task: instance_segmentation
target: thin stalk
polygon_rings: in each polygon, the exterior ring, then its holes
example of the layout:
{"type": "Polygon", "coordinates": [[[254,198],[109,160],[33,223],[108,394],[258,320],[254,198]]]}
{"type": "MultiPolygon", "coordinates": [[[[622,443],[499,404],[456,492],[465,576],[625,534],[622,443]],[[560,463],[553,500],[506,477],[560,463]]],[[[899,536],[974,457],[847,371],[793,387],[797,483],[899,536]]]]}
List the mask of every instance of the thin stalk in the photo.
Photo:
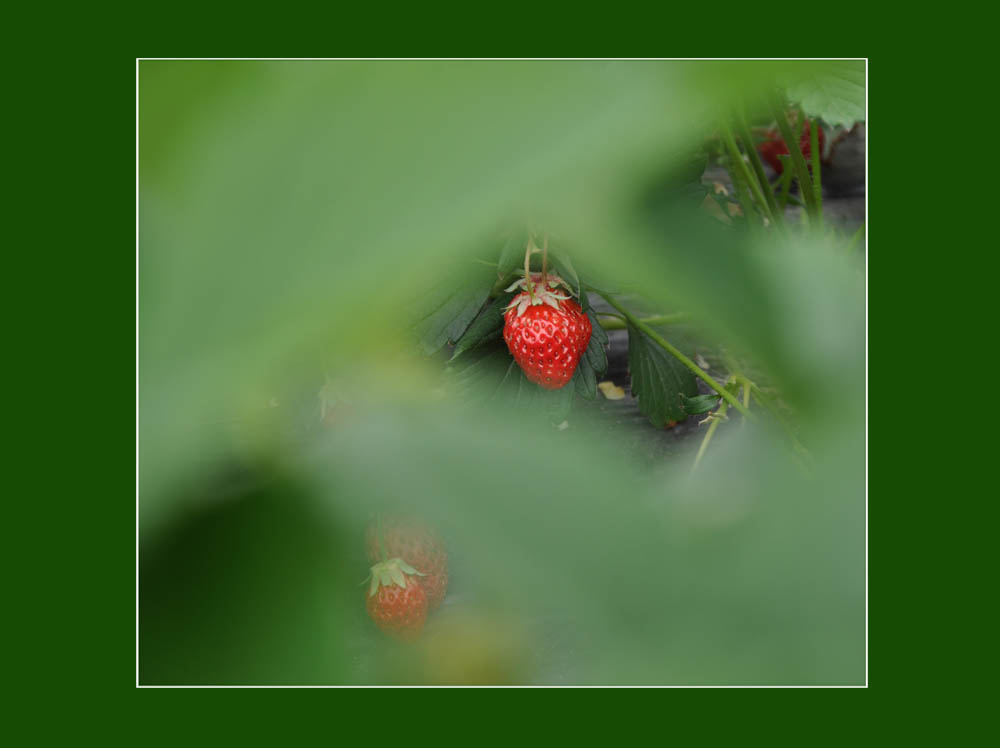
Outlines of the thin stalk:
{"type": "Polygon", "coordinates": [[[793,134],[782,106],[776,95],[772,93],[770,97],[770,105],[779,129],[789,151],[800,186],[800,190],[808,212],[810,219],[815,219],[816,213],[815,194],[813,190],[809,170],[799,144],[799,138],[793,134]]]}
{"type": "MultiPolygon", "coordinates": [[[[794,195],[789,195],[787,202],[792,205],[796,207],[804,208],[806,207],[802,200],[794,195]]],[[[808,225],[808,215],[807,212],[804,216],[805,223],[808,225]]]]}
{"type": "Polygon", "coordinates": [[[748,126],[744,115],[741,111],[737,116],[736,120],[739,136],[743,142],[752,166],[775,223],[781,222],[783,217],[778,211],[772,188],[768,180],[748,126]]]}
{"type": "MultiPolygon", "coordinates": [[[[672,324],[685,321],[691,316],[685,312],[679,312],[677,313],[653,316],[641,318],[639,320],[648,325],[663,325],[672,324]]],[[[612,318],[605,320],[601,319],[601,325],[607,330],[618,330],[627,328],[627,321],[620,315],[602,312],[597,314],[599,317],[608,316],[612,318]]]]}
{"type": "Polygon", "coordinates": [[[544,236],[542,254],[543,254],[542,263],[542,278],[541,278],[543,286],[546,287],[547,275],[547,261],[548,239],[548,233],[546,232],[544,236]]]}
{"type": "Polygon", "coordinates": [[[717,411],[711,417],[711,422],[700,446],[691,470],[692,473],[697,470],[699,464],[719,424],[724,419],[728,406],[728,402],[721,402],[717,411]]]}
{"type": "Polygon", "coordinates": [[[536,250],[533,238],[529,238],[528,244],[526,248],[524,266],[525,280],[529,294],[529,298],[534,302],[533,284],[530,272],[530,260],[531,256],[536,250]]]}
{"type": "Polygon", "coordinates": [[[819,146],[818,133],[819,127],[815,118],[810,121],[810,137],[812,168],[812,175],[814,194],[817,212],[817,227],[821,232],[823,223],[822,204],[821,175],[821,156],[819,146]]]}
{"type": "Polygon", "coordinates": [[[752,203],[743,185],[743,181],[739,172],[731,169],[730,173],[737,199],[741,207],[744,217],[748,224],[758,226],[762,225],[761,217],[754,208],[752,203]]]}
{"type": "Polygon", "coordinates": [[[778,200],[779,208],[783,213],[787,205],[790,195],[790,188],[793,176],[793,171],[787,157],[779,156],[779,159],[784,165],[781,179],[780,192],[778,200]]]}
{"type": "MultiPolygon", "coordinates": [[[[737,146],[728,122],[723,120],[721,127],[722,135],[730,154],[730,159],[735,165],[744,183],[748,185],[749,189],[755,200],[761,215],[768,219],[769,223],[773,225],[775,221],[770,205],[764,196],[761,186],[751,172],[743,158],[737,146]]],[[[748,148],[752,149],[752,141],[748,148]]]]}
{"type": "Polygon", "coordinates": [[[746,408],[724,387],[717,382],[706,372],[661,336],[647,324],[636,317],[624,307],[612,296],[588,285],[588,289],[597,293],[626,318],[630,325],[643,332],[705,382],[733,407],[749,418],[753,418],[752,413],[746,408]]]}

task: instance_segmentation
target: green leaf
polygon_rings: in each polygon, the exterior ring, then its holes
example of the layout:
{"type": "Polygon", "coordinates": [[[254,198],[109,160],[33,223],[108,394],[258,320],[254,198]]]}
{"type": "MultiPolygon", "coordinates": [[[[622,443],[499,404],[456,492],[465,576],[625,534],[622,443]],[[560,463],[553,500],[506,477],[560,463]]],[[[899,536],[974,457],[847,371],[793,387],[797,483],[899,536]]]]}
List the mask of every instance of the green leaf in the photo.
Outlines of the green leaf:
{"type": "Polygon", "coordinates": [[[558,423],[565,419],[572,406],[572,398],[575,388],[571,383],[558,390],[547,390],[530,381],[510,355],[504,342],[487,344],[468,353],[449,367],[449,385],[451,393],[457,397],[475,401],[497,400],[507,409],[520,411],[534,416],[541,415],[553,423],[558,423]]]}
{"type": "Polygon", "coordinates": [[[585,352],[584,357],[593,370],[596,378],[600,381],[607,369],[607,359],[605,350],[592,336],[591,343],[585,352]]]}
{"type": "Polygon", "coordinates": [[[581,297],[581,286],[579,278],[568,255],[564,252],[550,248],[549,253],[549,260],[553,268],[558,274],[569,286],[577,297],[581,297]]]}
{"type": "Polygon", "coordinates": [[[533,417],[543,416],[552,426],[566,420],[572,407],[575,390],[572,382],[557,390],[548,390],[529,380],[522,370],[514,364],[515,373],[512,369],[508,388],[503,396],[511,409],[515,409],[533,417]]]}
{"type": "Polygon", "coordinates": [[[541,400],[552,424],[558,424],[565,420],[571,411],[575,392],[575,387],[572,381],[557,390],[546,390],[539,388],[542,393],[541,400]]]}
{"type": "Polygon", "coordinates": [[[523,267],[524,255],[526,251],[528,238],[527,232],[523,229],[516,229],[507,240],[501,251],[498,263],[498,272],[501,277],[505,277],[516,269],[523,267]]]}
{"type": "Polygon", "coordinates": [[[592,323],[592,334],[597,338],[599,343],[603,346],[606,346],[609,342],[609,338],[606,331],[601,324],[597,315],[592,309],[588,309],[587,313],[592,323]]]}
{"type": "Polygon", "coordinates": [[[427,294],[418,306],[420,310],[415,315],[419,321],[413,326],[424,352],[429,355],[434,354],[450,341],[456,341],[462,336],[483,305],[495,281],[495,273],[491,267],[477,265],[473,271],[463,267],[466,272],[449,275],[427,294]]]}
{"type": "Polygon", "coordinates": [[[509,304],[513,294],[502,294],[478,315],[458,341],[451,359],[453,361],[463,353],[497,337],[501,332],[504,324],[503,315],[504,308],[509,304]]]}
{"type": "Polygon", "coordinates": [[[516,362],[510,354],[505,346],[498,354],[507,364],[499,381],[493,389],[492,396],[493,399],[499,399],[504,392],[505,387],[510,387],[512,382],[518,381],[517,379],[522,373],[516,362]]]}
{"type": "Polygon", "coordinates": [[[573,377],[573,382],[577,393],[587,399],[595,399],[597,395],[597,380],[595,371],[585,356],[579,362],[573,377]]]}
{"type": "Polygon", "coordinates": [[[787,95],[792,102],[799,104],[808,116],[821,119],[829,125],[850,128],[857,122],[865,120],[866,114],[865,62],[853,60],[819,62],[811,74],[786,88],[787,95]]]}
{"type": "Polygon", "coordinates": [[[676,359],[640,330],[629,325],[629,361],[632,394],[639,400],[639,408],[649,419],[653,425],[662,428],[670,421],[683,421],[687,416],[681,404],[680,394],[694,398],[698,393],[694,375],[676,359]]]}
{"type": "Polygon", "coordinates": [[[593,359],[595,371],[599,376],[603,376],[607,366],[607,361],[605,349],[609,342],[608,334],[600,323],[596,313],[591,309],[587,309],[587,315],[590,320],[592,328],[592,333],[587,352],[590,357],[592,350],[597,358],[593,359]],[[599,366],[597,362],[601,362],[599,366]]]}
{"type": "Polygon", "coordinates": [[[466,354],[449,366],[447,372],[449,390],[457,397],[479,399],[498,397],[506,380],[510,378],[510,366],[517,367],[502,341],[497,345],[486,344],[466,354]]]}
{"type": "Polygon", "coordinates": [[[715,408],[719,401],[720,396],[716,394],[711,394],[699,395],[695,397],[689,397],[682,393],[680,397],[685,412],[690,415],[694,415],[706,413],[715,408]]]}
{"type": "Polygon", "coordinates": [[[577,392],[586,399],[595,399],[597,395],[597,381],[603,376],[607,369],[607,358],[605,348],[608,342],[607,333],[600,324],[592,309],[588,309],[587,314],[592,326],[592,332],[588,347],[578,363],[577,369],[574,373],[573,382],[577,392]]]}

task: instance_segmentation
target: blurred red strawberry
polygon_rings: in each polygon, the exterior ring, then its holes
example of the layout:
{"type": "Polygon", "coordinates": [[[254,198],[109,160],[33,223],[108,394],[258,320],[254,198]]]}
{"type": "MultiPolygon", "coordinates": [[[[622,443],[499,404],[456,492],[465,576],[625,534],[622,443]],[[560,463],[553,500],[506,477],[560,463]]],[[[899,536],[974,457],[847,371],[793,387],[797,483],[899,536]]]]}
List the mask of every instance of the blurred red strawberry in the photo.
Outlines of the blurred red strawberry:
{"type": "Polygon", "coordinates": [[[417,637],[423,629],[428,610],[428,603],[425,590],[419,582],[421,573],[399,558],[392,558],[376,564],[371,568],[369,589],[366,596],[366,604],[369,615],[380,629],[401,639],[411,640],[417,637]]]}
{"type": "MultiPolygon", "coordinates": [[[[762,158],[780,175],[783,171],[783,166],[779,156],[789,154],[789,150],[778,129],[767,132],[767,139],[758,145],[758,150],[762,158]]],[[[808,165],[810,162],[812,153],[811,149],[810,126],[810,120],[805,120],[799,144],[808,165]]],[[[818,143],[821,156],[824,148],[825,138],[824,132],[821,126],[817,126],[818,143]]]]}
{"type": "MultiPolygon", "coordinates": [[[[426,593],[428,608],[432,610],[440,606],[447,592],[448,582],[448,553],[440,537],[432,528],[413,518],[385,517],[381,523],[382,542],[386,556],[401,559],[416,568],[419,573],[418,581],[426,593]]],[[[369,525],[366,535],[367,552],[369,560],[378,562],[382,552],[379,542],[379,523],[374,522],[369,525]]]]}

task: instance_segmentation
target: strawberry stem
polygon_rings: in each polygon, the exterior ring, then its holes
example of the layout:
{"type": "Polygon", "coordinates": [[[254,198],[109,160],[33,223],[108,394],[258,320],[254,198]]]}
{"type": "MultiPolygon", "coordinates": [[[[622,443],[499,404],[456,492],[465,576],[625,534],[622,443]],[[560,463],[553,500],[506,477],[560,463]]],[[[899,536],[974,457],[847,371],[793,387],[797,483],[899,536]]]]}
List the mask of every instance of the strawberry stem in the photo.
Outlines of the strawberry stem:
{"type": "Polygon", "coordinates": [[[711,422],[694,460],[691,470],[692,473],[696,471],[705,452],[720,422],[725,418],[728,407],[728,403],[724,400],[720,402],[717,412],[710,416],[711,422]]]}
{"type": "MultiPolygon", "coordinates": [[[[760,215],[768,219],[770,225],[774,225],[775,220],[763,192],[763,188],[757,181],[754,175],[750,170],[737,146],[729,124],[724,118],[721,123],[721,131],[723,139],[729,152],[735,187],[736,175],[747,186],[756,204],[756,208],[760,215]]],[[[744,204],[744,212],[748,209],[744,204]]],[[[746,215],[747,220],[750,220],[750,216],[746,215]]],[[[748,145],[748,149],[753,147],[748,145]]]]}
{"type": "Polygon", "coordinates": [[[542,253],[543,251],[542,268],[542,273],[541,282],[544,288],[547,288],[546,282],[547,280],[547,261],[548,239],[548,235],[547,231],[544,235],[542,253]]]}
{"type": "Polygon", "coordinates": [[[534,304],[534,292],[530,269],[530,257],[537,249],[534,245],[533,237],[530,237],[526,249],[524,265],[525,281],[529,296],[534,304]]]}
{"type": "Polygon", "coordinates": [[[786,155],[779,155],[779,160],[783,166],[780,185],[780,192],[778,200],[780,211],[784,211],[789,200],[789,196],[790,188],[793,177],[793,168],[790,162],[790,156],[786,155]]]}
{"type": "MultiPolygon", "coordinates": [[[[684,322],[690,320],[690,315],[685,312],[678,312],[671,314],[666,314],[640,318],[640,321],[648,325],[669,325],[684,322]]],[[[607,312],[598,312],[597,315],[602,327],[606,330],[620,330],[627,329],[627,320],[622,316],[618,314],[607,312]]]]}
{"type": "Polygon", "coordinates": [[[627,320],[628,324],[644,333],[657,344],[677,359],[716,392],[733,407],[749,419],[753,419],[754,415],[746,408],[725,388],[694,362],[624,307],[610,293],[604,292],[592,286],[587,286],[588,290],[594,291],[602,297],[627,320]]]}
{"type": "Polygon", "coordinates": [[[814,192],[814,200],[816,205],[817,217],[817,228],[821,233],[823,224],[822,209],[821,166],[821,157],[818,139],[819,127],[815,117],[810,120],[810,139],[812,170],[812,176],[814,192]]]}
{"type": "Polygon", "coordinates": [[[376,518],[376,526],[378,547],[379,549],[380,561],[385,562],[387,559],[387,554],[385,548],[383,533],[382,520],[381,514],[378,514],[376,518]]]}
{"type": "Polygon", "coordinates": [[[783,222],[783,215],[779,212],[774,196],[772,187],[768,181],[763,166],[756,148],[746,120],[745,114],[742,110],[737,113],[736,118],[737,133],[743,142],[755,174],[760,185],[761,190],[776,225],[783,222]]]}
{"type": "MultiPolygon", "coordinates": [[[[772,112],[790,155],[799,184],[800,192],[806,207],[806,213],[811,223],[815,222],[817,218],[817,207],[815,201],[815,193],[807,164],[799,144],[799,139],[793,131],[784,110],[783,104],[776,93],[772,93],[769,101],[772,112]]],[[[801,127],[801,118],[796,119],[796,128],[801,127]]]]}

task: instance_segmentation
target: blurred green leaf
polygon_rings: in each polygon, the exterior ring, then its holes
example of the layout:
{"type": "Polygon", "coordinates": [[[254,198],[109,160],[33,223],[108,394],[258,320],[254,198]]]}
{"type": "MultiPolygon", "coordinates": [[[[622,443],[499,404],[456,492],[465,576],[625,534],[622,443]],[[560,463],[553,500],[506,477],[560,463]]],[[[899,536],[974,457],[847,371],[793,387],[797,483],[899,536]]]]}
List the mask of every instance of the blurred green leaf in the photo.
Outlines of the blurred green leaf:
{"type": "Polygon", "coordinates": [[[686,367],[642,332],[630,325],[628,329],[629,337],[629,368],[631,375],[631,391],[639,401],[639,407],[654,426],[661,428],[671,421],[677,422],[686,419],[686,414],[681,401],[681,395],[697,396],[697,385],[693,375],[686,367]]]}
{"type": "Polygon", "coordinates": [[[357,625],[355,608],[363,609],[367,586],[359,586],[365,574],[364,565],[353,565],[351,537],[335,505],[318,512],[316,502],[306,498],[301,487],[275,475],[251,472],[201,494],[201,506],[157,539],[139,545],[139,683],[163,685],[273,684],[280,685],[326,684],[352,680],[347,675],[357,625]],[[226,500],[218,500],[222,488],[226,500]]]}
{"type": "Polygon", "coordinates": [[[359,518],[381,506],[402,505],[440,523],[455,574],[453,610],[498,610],[524,621],[529,667],[521,682],[592,684],[682,683],[767,684],[859,683],[864,680],[864,455],[846,431],[829,433],[814,477],[803,476],[790,462],[778,438],[754,425],[719,432],[696,480],[689,478],[689,462],[664,464],[655,470],[613,460],[607,444],[577,421],[566,430],[527,428],[520,411],[456,409],[437,405],[432,409],[387,407],[367,413],[355,426],[316,444],[300,469],[314,481],[312,495],[323,512],[359,518]],[[487,479],[500,470],[508,479],[487,479]],[[648,568],[664,570],[651,579],[648,568]],[[423,436],[413,442],[410,428],[423,436]]]}
{"type": "Polygon", "coordinates": [[[849,128],[858,122],[864,121],[866,116],[865,60],[840,60],[816,62],[817,68],[806,78],[787,87],[786,92],[791,101],[799,104],[808,116],[819,118],[831,126],[849,128]]]}

